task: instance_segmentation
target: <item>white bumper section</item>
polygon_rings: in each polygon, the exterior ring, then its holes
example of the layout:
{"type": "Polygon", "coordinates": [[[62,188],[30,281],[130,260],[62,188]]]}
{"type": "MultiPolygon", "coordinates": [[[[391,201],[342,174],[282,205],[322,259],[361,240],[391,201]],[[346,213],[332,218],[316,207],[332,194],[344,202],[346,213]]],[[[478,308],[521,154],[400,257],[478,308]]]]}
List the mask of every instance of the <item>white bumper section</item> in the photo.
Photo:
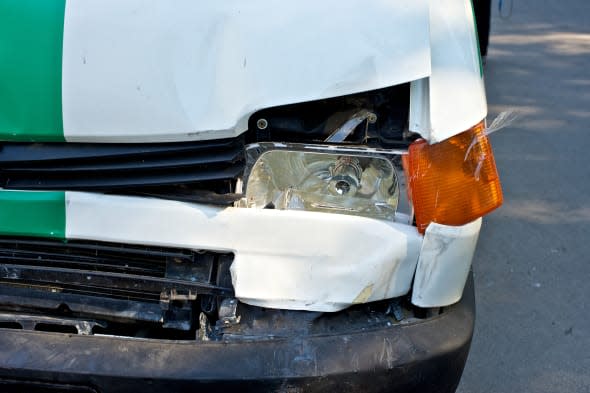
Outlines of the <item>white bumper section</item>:
{"type": "Polygon", "coordinates": [[[434,223],[430,224],[426,231],[417,267],[412,296],[412,303],[420,307],[438,307],[450,305],[460,300],[467,279],[480,230],[482,218],[465,225],[457,227],[442,225],[434,223]]]}
{"type": "Polygon", "coordinates": [[[423,238],[414,227],[404,224],[344,215],[297,211],[285,211],[265,209],[225,208],[156,199],[66,192],[66,235],[68,239],[79,239],[155,245],[203,250],[233,251],[235,258],[231,271],[236,297],[246,303],[263,307],[318,311],[337,311],[354,304],[396,297],[409,292],[419,258],[420,266],[416,280],[414,297],[418,305],[438,299],[456,301],[463,287],[477,238],[480,222],[468,225],[466,230],[438,225],[423,238]]]}

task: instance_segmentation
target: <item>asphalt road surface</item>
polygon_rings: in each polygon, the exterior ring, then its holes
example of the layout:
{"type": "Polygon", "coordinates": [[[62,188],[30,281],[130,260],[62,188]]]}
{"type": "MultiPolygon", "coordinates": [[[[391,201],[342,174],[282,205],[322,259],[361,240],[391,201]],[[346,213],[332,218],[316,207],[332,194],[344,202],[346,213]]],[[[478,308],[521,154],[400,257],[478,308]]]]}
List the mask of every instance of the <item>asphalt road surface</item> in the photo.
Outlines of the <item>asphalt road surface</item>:
{"type": "MultiPolygon", "coordinates": [[[[472,349],[459,390],[463,393],[498,392],[590,392],[590,0],[515,0],[511,19],[501,19],[494,0],[492,35],[486,70],[490,120],[501,111],[514,108],[519,114],[519,120],[491,137],[504,190],[505,205],[485,219],[474,264],[476,282],[477,322],[472,349]]],[[[504,8],[507,13],[511,0],[504,0],[504,8]]]]}

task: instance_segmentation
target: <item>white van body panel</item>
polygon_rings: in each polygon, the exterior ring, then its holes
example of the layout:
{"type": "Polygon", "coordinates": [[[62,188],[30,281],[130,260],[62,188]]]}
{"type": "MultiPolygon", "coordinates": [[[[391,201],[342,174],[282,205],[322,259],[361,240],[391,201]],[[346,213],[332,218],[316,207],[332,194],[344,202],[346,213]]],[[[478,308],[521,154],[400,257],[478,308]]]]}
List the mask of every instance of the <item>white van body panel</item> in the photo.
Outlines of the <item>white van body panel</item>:
{"type": "Polygon", "coordinates": [[[268,0],[243,1],[239,0],[209,1],[178,0],[172,3],[158,0],[68,0],[66,7],[64,30],[62,91],[64,136],[68,142],[144,142],[216,139],[236,136],[246,131],[249,117],[258,110],[269,107],[339,96],[391,86],[427,77],[430,73],[429,2],[425,0],[396,0],[364,1],[310,0],[279,2],[268,0]]]}
{"type": "Polygon", "coordinates": [[[482,67],[471,0],[439,0],[430,2],[430,27],[431,73],[429,77],[412,82],[409,126],[410,130],[418,133],[431,143],[437,143],[469,129],[483,120],[487,115],[487,106],[482,67]]]}
{"type": "Polygon", "coordinates": [[[267,209],[225,208],[150,198],[128,197],[75,192],[66,192],[66,238],[185,248],[196,250],[232,251],[235,256],[230,270],[236,297],[243,302],[264,307],[317,311],[337,311],[357,303],[362,303],[405,295],[410,289],[423,238],[414,227],[404,224],[346,215],[311,212],[267,209]]]}

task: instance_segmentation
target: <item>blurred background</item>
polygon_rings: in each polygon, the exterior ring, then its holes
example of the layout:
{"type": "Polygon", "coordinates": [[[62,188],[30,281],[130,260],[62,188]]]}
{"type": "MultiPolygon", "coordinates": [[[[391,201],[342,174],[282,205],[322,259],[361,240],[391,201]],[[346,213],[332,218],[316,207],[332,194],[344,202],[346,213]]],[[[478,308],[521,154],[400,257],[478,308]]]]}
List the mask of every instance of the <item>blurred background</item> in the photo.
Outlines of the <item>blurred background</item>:
{"type": "Polygon", "coordinates": [[[491,122],[500,111],[517,110],[518,118],[512,125],[490,136],[503,185],[505,201],[503,207],[485,219],[474,264],[477,304],[477,323],[471,352],[458,393],[496,392],[590,392],[590,222],[590,0],[503,0],[502,17],[498,9],[498,0],[493,0],[490,42],[485,73],[491,122]]]}

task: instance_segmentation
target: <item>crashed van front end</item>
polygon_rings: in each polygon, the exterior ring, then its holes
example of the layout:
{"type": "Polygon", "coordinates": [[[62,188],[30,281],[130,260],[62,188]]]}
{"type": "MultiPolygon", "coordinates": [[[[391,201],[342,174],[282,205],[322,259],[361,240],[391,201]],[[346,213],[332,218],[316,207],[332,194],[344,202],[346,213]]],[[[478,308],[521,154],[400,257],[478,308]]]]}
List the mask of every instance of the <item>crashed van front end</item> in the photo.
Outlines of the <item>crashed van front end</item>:
{"type": "Polygon", "coordinates": [[[224,1],[215,3],[95,0],[17,1],[0,3],[0,237],[0,389],[47,391],[210,391],[455,391],[466,359],[473,329],[474,307],[470,268],[483,216],[502,204],[502,193],[484,121],[488,114],[471,0],[418,1],[289,3],[224,1]]]}

